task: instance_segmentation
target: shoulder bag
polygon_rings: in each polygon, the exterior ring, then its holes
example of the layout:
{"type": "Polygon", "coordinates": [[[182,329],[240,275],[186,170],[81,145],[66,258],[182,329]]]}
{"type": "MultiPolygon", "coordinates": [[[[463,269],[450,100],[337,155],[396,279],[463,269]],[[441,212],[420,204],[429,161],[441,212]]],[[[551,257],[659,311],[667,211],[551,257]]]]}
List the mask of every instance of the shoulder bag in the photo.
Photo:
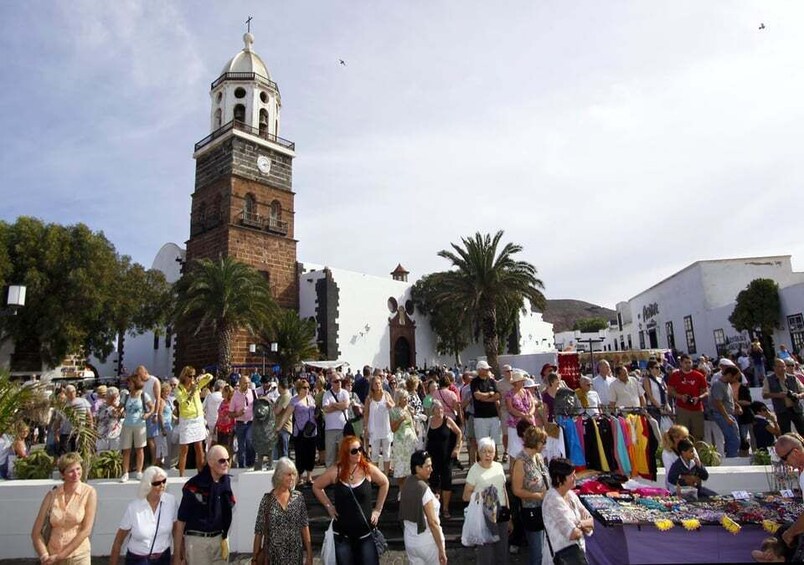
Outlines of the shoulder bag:
{"type": "Polygon", "coordinates": [[[52,509],[56,495],[56,491],[57,487],[53,487],[51,490],[51,498],[40,532],[40,534],[46,547],[49,543],[52,532],[52,526],[50,521],[52,509]]]}
{"type": "MultiPolygon", "coordinates": [[[[304,438],[314,438],[317,434],[317,425],[315,419],[308,419],[302,430],[302,434],[304,438]]],[[[306,400],[305,403],[305,407],[308,408],[308,418],[309,418],[309,406],[306,400]]]]}
{"type": "Polygon", "coordinates": [[[554,565],[588,565],[585,553],[578,542],[574,542],[557,552],[553,551],[549,536],[545,529],[545,533],[554,565]]]}
{"type": "Polygon", "coordinates": [[[547,530],[545,528],[545,534],[554,565],[588,565],[588,563],[584,550],[578,542],[573,542],[569,545],[554,553],[547,530]]]}
{"type": "Polygon", "coordinates": [[[373,527],[367,519],[360,504],[358,501],[350,484],[349,486],[349,490],[354,500],[365,523],[369,529],[377,551],[378,556],[382,556],[388,549],[388,544],[383,534],[377,527],[373,527]]]}
{"type": "MultiPolygon", "coordinates": [[[[521,507],[520,516],[525,530],[530,532],[541,531],[545,529],[542,509],[541,505],[534,507],[521,507]]],[[[542,470],[540,473],[546,488],[549,488],[549,483],[547,477],[542,470]]]]}

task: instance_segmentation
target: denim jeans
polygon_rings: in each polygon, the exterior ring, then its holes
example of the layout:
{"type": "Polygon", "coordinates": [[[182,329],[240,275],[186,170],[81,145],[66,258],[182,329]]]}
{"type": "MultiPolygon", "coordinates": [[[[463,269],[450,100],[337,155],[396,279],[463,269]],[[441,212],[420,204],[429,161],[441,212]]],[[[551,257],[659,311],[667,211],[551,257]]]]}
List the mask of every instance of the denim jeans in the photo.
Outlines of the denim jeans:
{"type": "Polygon", "coordinates": [[[334,536],[336,559],[338,565],[379,565],[379,557],[372,536],[368,535],[362,538],[354,539],[336,533],[334,536]]]}
{"type": "Polygon", "coordinates": [[[278,433],[276,443],[273,450],[273,459],[275,463],[279,458],[284,457],[289,457],[289,443],[290,433],[285,430],[280,430],[278,433]]]}
{"type": "Polygon", "coordinates": [[[251,422],[245,422],[237,421],[235,431],[238,445],[237,456],[238,468],[252,467],[254,465],[255,455],[252,442],[252,433],[251,422]]]}
{"type": "Polygon", "coordinates": [[[728,420],[719,412],[716,411],[712,413],[712,419],[720,428],[723,434],[725,443],[725,457],[737,457],[739,452],[740,442],[739,429],[737,423],[733,420],[728,420]]]}
{"type": "Polygon", "coordinates": [[[542,559],[542,547],[544,536],[544,531],[526,531],[525,535],[528,545],[528,552],[527,565],[541,565],[542,559]]]}

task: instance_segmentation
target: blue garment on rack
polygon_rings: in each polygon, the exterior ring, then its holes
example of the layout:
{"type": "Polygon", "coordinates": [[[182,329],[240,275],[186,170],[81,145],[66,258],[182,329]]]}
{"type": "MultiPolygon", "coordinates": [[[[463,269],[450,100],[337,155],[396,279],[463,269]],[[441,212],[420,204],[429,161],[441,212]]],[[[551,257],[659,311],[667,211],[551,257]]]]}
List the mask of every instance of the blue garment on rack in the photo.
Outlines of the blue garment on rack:
{"type": "Polygon", "coordinates": [[[577,431],[573,418],[560,416],[557,420],[558,425],[562,428],[568,455],[568,457],[574,466],[579,467],[586,467],[586,459],[577,431]]]}
{"type": "Polygon", "coordinates": [[[618,418],[615,418],[613,423],[616,429],[615,440],[615,444],[619,459],[623,468],[622,470],[623,474],[630,477],[631,473],[631,464],[628,450],[625,444],[625,440],[621,424],[618,418]]]}

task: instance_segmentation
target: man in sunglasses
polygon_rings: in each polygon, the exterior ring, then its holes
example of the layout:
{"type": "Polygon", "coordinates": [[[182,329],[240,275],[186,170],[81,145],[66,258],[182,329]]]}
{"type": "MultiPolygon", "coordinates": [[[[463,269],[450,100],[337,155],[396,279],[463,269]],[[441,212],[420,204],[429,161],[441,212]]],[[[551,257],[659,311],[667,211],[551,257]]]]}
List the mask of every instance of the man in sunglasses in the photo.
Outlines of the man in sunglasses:
{"type": "MultiPolygon", "coordinates": [[[[799,483],[801,488],[804,489],[804,445],[801,440],[801,436],[792,433],[788,433],[779,437],[774,446],[774,450],[781,460],[785,462],[788,466],[795,468],[799,473],[799,483]]],[[[782,539],[788,547],[793,547],[798,546],[793,561],[799,561],[798,557],[802,555],[804,548],[804,536],[799,535],[804,533],[804,513],[797,518],[797,519],[782,535],[782,539]]]]}
{"type": "Polygon", "coordinates": [[[228,473],[230,461],[227,449],[219,444],[209,449],[206,456],[206,464],[199,473],[187,481],[182,490],[182,498],[178,513],[175,555],[189,565],[208,565],[228,563],[228,533],[232,520],[232,510],[236,503],[228,473]]]}

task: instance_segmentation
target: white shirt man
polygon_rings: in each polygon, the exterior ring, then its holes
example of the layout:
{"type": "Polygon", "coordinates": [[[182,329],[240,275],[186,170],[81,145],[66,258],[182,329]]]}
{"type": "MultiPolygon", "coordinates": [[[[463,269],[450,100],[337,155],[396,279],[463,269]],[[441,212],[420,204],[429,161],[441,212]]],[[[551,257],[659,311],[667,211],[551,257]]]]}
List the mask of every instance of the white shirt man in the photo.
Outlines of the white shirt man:
{"type": "Polygon", "coordinates": [[[347,413],[350,403],[350,394],[341,388],[341,373],[336,373],[331,380],[331,388],[324,393],[322,400],[322,411],[324,412],[325,430],[326,467],[332,466],[336,461],[340,442],[343,437],[343,429],[347,421],[347,413]]]}
{"type": "Polygon", "coordinates": [[[605,359],[598,362],[598,375],[593,378],[592,387],[599,397],[601,405],[608,406],[610,402],[610,386],[612,382],[616,380],[612,375],[609,363],[605,359]]]}
{"type": "Polygon", "coordinates": [[[627,369],[622,366],[617,367],[617,378],[611,383],[610,387],[609,404],[610,408],[620,407],[625,408],[633,408],[644,407],[645,403],[644,396],[644,390],[635,377],[629,376],[627,369]]]}

